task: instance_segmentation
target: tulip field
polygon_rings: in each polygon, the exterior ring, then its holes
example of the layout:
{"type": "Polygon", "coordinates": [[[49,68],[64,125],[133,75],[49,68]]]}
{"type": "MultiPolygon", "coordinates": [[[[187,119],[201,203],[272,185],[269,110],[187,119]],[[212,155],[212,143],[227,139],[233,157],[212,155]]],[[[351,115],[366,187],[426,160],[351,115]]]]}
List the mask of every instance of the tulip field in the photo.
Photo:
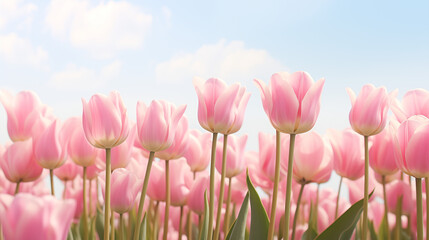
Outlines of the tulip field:
{"type": "Polygon", "coordinates": [[[191,240],[262,240],[266,239],[317,240],[349,239],[370,240],[428,239],[429,235],[429,126],[429,91],[422,89],[410,89],[402,96],[398,96],[398,91],[387,92],[386,88],[367,84],[357,93],[347,89],[351,105],[349,116],[350,127],[345,129],[330,129],[323,136],[313,129],[319,115],[325,82],[324,77],[316,81],[306,71],[274,73],[269,80],[253,80],[261,96],[252,94],[239,83],[228,84],[218,78],[193,80],[198,110],[188,116],[197,116],[200,129],[190,129],[188,119],[184,114],[188,107],[163,100],[153,100],[149,103],[138,101],[135,109],[127,109],[119,92],[115,91],[105,94],[95,94],[89,99],[76,99],[76,105],[82,106],[82,114],[65,119],[56,118],[49,106],[43,103],[35,92],[26,90],[15,93],[0,89],[0,100],[7,115],[7,122],[1,122],[7,129],[10,141],[0,147],[0,240],[87,240],[91,239],[118,240],[184,239],[191,240]],[[255,151],[246,151],[249,136],[240,129],[246,120],[245,112],[250,97],[261,99],[261,104],[272,127],[272,133],[259,132],[258,139],[259,148],[255,151]],[[322,187],[334,173],[341,179],[332,187],[322,187]],[[130,111],[136,112],[136,120],[128,116],[130,111]]]}

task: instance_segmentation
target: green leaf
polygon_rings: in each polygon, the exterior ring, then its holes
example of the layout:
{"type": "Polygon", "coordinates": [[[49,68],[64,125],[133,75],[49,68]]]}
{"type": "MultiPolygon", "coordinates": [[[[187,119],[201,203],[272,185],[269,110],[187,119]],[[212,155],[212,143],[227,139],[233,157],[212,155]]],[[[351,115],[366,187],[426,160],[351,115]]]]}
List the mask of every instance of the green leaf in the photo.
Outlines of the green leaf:
{"type": "Polygon", "coordinates": [[[385,219],[383,216],[382,222],[380,224],[378,234],[378,239],[381,240],[387,240],[387,224],[385,219]]]}
{"type": "Polygon", "coordinates": [[[103,214],[101,209],[97,208],[96,216],[95,225],[96,230],[99,237],[99,239],[104,239],[104,214],[103,214]]]}
{"type": "Polygon", "coordinates": [[[374,226],[373,221],[368,221],[368,227],[370,234],[370,239],[373,240],[378,240],[378,239],[374,226]]]}
{"type": "Polygon", "coordinates": [[[310,225],[309,227],[304,233],[301,239],[302,240],[312,240],[316,238],[317,237],[317,233],[310,225]]]}
{"type": "Polygon", "coordinates": [[[233,224],[225,240],[231,240],[229,239],[240,240],[244,240],[245,238],[246,223],[248,211],[249,199],[249,192],[248,192],[245,197],[241,206],[238,217],[237,218],[233,224]]]}
{"type": "Polygon", "coordinates": [[[140,229],[141,229],[140,236],[139,236],[140,238],[138,239],[142,240],[146,240],[147,238],[147,215],[146,212],[143,218],[143,221],[142,221],[140,229]]]}
{"type": "Polygon", "coordinates": [[[312,240],[317,237],[317,212],[318,214],[317,210],[316,205],[311,202],[310,207],[309,219],[308,228],[304,233],[301,239],[304,240],[312,240]]]}
{"type": "Polygon", "coordinates": [[[205,208],[204,213],[203,226],[200,235],[200,240],[206,240],[207,238],[208,231],[209,213],[207,197],[206,191],[205,190],[204,196],[205,208]]]}
{"type": "Polygon", "coordinates": [[[263,206],[259,196],[255,189],[247,172],[247,184],[250,196],[251,214],[251,223],[249,236],[249,240],[255,240],[266,239],[268,234],[269,220],[266,212],[263,206]]]}
{"type": "MultiPolygon", "coordinates": [[[[350,207],[346,212],[342,215],[332,224],[326,229],[318,236],[317,235],[316,240],[329,240],[336,239],[341,240],[350,239],[355,229],[357,223],[363,211],[363,198],[350,207]]],[[[368,196],[371,197],[374,191],[368,196]]]]}

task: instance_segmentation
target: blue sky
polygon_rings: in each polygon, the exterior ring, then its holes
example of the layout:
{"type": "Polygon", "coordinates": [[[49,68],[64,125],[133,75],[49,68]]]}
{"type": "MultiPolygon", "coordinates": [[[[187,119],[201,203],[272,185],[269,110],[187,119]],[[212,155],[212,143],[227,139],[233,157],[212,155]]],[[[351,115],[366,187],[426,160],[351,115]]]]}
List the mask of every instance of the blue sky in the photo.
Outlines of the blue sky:
{"type": "MultiPolygon", "coordinates": [[[[322,77],[326,78],[322,99],[321,111],[315,130],[323,134],[327,128],[341,129],[349,126],[348,115],[350,104],[345,88],[350,87],[357,93],[366,82],[378,86],[384,85],[390,91],[398,88],[400,97],[408,90],[416,88],[429,88],[429,3],[425,1],[348,1],[340,0],[298,1],[131,1],[62,0],[40,1],[0,0],[0,88],[16,92],[27,89],[35,91],[43,102],[51,106],[55,114],[62,119],[82,113],[81,97],[88,99],[95,93],[107,93],[112,90],[119,90],[128,108],[130,118],[135,120],[135,108],[137,100],[167,99],[178,104],[188,104],[187,114],[192,128],[200,128],[197,121],[197,99],[192,83],[193,77],[222,77],[227,83],[240,82],[252,93],[247,110],[243,127],[239,134],[249,133],[249,149],[257,150],[257,131],[274,132],[262,108],[259,92],[252,82],[253,77],[268,81],[273,72],[306,70],[317,80],[322,77]]],[[[0,143],[8,142],[5,111],[0,110],[0,143]]]]}

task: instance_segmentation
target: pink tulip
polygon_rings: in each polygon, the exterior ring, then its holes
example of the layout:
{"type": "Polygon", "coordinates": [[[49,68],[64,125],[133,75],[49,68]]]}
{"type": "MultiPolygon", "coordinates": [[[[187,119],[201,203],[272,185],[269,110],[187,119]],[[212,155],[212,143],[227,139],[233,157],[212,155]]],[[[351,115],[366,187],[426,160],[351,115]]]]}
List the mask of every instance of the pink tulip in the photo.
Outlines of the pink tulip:
{"type": "Polygon", "coordinates": [[[171,146],[164,150],[155,153],[155,157],[158,157],[159,159],[166,160],[171,160],[181,158],[188,149],[188,121],[187,119],[184,115],[179,121],[174,137],[173,141],[171,146]]]}
{"type": "Polygon", "coordinates": [[[129,132],[129,123],[126,109],[120,96],[119,93],[114,91],[107,96],[102,94],[96,94],[92,96],[88,103],[82,98],[83,110],[82,121],[85,135],[89,143],[95,147],[105,149],[112,148],[119,145],[126,140],[129,132]]]}
{"type": "MultiPolygon", "coordinates": [[[[134,134],[130,132],[130,133],[126,141],[125,141],[120,145],[116,147],[111,149],[111,167],[112,171],[119,168],[124,168],[128,165],[132,155],[132,150],[133,152],[134,148],[132,145],[134,140],[134,134]]],[[[106,155],[104,151],[101,151],[100,154],[101,159],[105,159],[106,155]]]]}
{"type": "Polygon", "coordinates": [[[397,172],[398,168],[395,161],[394,153],[395,152],[391,150],[394,149],[394,145],[392,135],[389,129],[384,129],[381,133],[377,135],[372,138],[372,145],[369,150],[369,163],[372,169],[377,173],[381,175],[391,175],[397,172]]]}
{"type": "Polygon", "coordinates": [[[165,201],[165,170],[163,167],[166,164],[162,164],[165,162],[153,162],[153,163],[150,174],[148,183],[147,192],[148,197],[155,201],[165,201]]]}
{"type": "Polygon", "coordinates": [[[262,81],[254,79],[256,84],[260,90],[264,109],[274,128],[280,132],[292,134],[297,134],[306,132],[313,128],[320,110],[320,97],[325,80],[323,78],[314,83],[310,75],[305,72],[296,72],[292,74],[284,72],[272,75],[270,82],[268,86],[262,81]]]}
{"type": "Polygon", "coordinates": [[[197,177],[192,186],[188,195],[187,204],[191,210],[195,212],[196,214],[200,215],[204,213],[204,192],[206,192],[208,188],[209,184],[209,180],[208,176],[201,176],[197,177]]]}
{"type": "Polygon", "coordinates": [[[423,115],[429,118],[429,92],[424,89],[416,89],[409,91],[404,95],[401,103],[396,99],[392,102],[391,109],[395,116],[399,122],[403,122],[410,117],[416,115],[423,115]]]}
{"type": "Polygon", "coordinates": [[[80,167],[73,162],[69,157],[64,164],[60,167],[54,170],[54,175],[62,181],[69,181],[74,180],[76,176],[77,176],[79,171],[82,171],[80,167]]]}
{"type": "MultiPolygon", "coordinates": [[[[429,161],[427,161],[429,157],[429,150],[428,146],[429,140],[429,119],[421,115],[409,117],[411,118],[401,123],[397,130],[397,134],[393,135],[395,147],[394,149],[397,166],[406,174],[419,178],[429,177],[429,161]]],[[[395,132],[395,127],[391,124],[392,132],[395,132]]]]}
{"type": "Polygon", "coordinates": [[[137,104],[137,126],[138,136],[141,144],[147,151],[158,152],[166,149],[172,145],[177,128],[185,110],[186,106],[184,105],[177,107],[170,103],[160,100],[161,101],[153,100],[148,108],[144,103],[139,101],[137,104]]]}
{"type": "MultiPolygon", "coordinates": [[[[274,182],[275,169],[276,149],[275,136],[273,135],[267,134],[260,132],[258,136],[259,136],[259,163],[260,171],[262,171],[267,178],[274,182]]],[[[286,173],[282,167],[280,173],[280,181],[282,181],[286,175],[286,173]]],[[[281,157],[281,161],[287,161],[287,155],[282,153],[281,157]]]]}
{"type": "MultiPolygon", "coordinates": [[[[226,167],[225,178],[231,178],[236,176],[242,172],[246,166],[245,157],[244,158],[245,151],[244,153],[247,140],[247,135],[245,135],[238,137],[234,135],[229,135],[227,143],[226,167]]],[[[216,168],[219,173],[221,173],[222,168],[223,138],[220,138],[217,144],[216,155],[216,168]]]]}
{"type": "Polygon", "coordinates": [[[7,130],[12,141],[22,141],[39,135],[46,127],[50,123],[52,116],[49,108],[43,104],[41,102],[38,96],[33,91],[24,91],[20,92],[14,96],[10,93],[5,91],[0,91],[0,101],[3,105],[7,113],[7,130]]]}
{"type": "Polygon", "coordinates": [[[384,87],[377,88],[370,84],[366,84],[368,85],[363,86],[361,91],[357,97],[353,91],[348,87],[347,89],[352,105],[349,116],[349,120],[353,130],[361,135],[366,136],[370,136],[375,135],[381,132],[384,128],[386,124],[387,116],[389,105],[389,97],[387,91],[384,87]]]}
{"type": "Polygon", "coordinates": [[[42,173],[43,168],[39,166],[36,161],[35,157],[33,153],[33,142],[31,138],[27,140],[13,143],[7,149],[3,156],[3,160],[0,163],[2,168],[5,175],[8,180],[15,183],[22,182],[28,182],[36,180],[42,173]]]}
{"type": "Polygon", "coordinates": [[[237,132],[241,127],[243,122],[245,109],[251,94],[246,92],[246,88],[237,83],[236,83],[228,87],[223,80],[216,78],[211,78],[204,82],[200,79],[196,78],[193,83],[198,97],[198,119],[201,126],[209,132],[227,134],[231,134],[237,132]]]}
{"type": "MultiPolygon", "coordinates": [[[[83,212],[83,182],[82,178],[78,177],[73,181],[67,182],[67,185],[65,195],[65,199],[70,199],[75,201],[76,203],[76,207],[73,213],[74,218],[75,222],[79,221],[83,212]]],[[[97,198],[98,197],[97,190],[94,183],[92,183],[93,185],[90,192],[88,186],[87,189],[87,199],[89,199],[89,195],[90,196],[92,200],[91,201],[87,200],[87,208],[90,216],[94,216],[96,212],[97,198]]]]}
{"type": "Polygon", "coordinates": [[[65,144],[62,137],[60,131],[61,126],[58,120],[56,120],[36,139],[35,144],[34,153],[37,163],[44,168],[49,169],[54,169],[59,167],[64,164],[68,156],[67,153],[65,144]]]}
{"type": "Polygon", "coordinates": [[[333,163],[335,172],[339,175],[348,179],[355,180],[359,178],[364,175],[364,161],[363,140],[361,137],[350,129],[346,129],[342,131],[328,130],[329,140],[331,144],[333,152],[333,163]]]}
{"type": "MultiPolygon", "coordinates": [[[[245,152],[245,156],[247,164],[248,173],[253,182],[255,186],[261,187],[265,192],[272,192],[274,179],[273,175],[271,180],[269,177],[271,173],[274,174],[274,168],[275,163],[270,163],[271,159],[267,150],[264,157],[260,152],[249,151],[245,152]]],[[[242,173],[236,177],[240,182],[246,185],[247,171],[242,171],[242,173]]],[[[285,174],[280,168],[280,175],[281,179],[284,179],[285,174]]]]}
{"type": "MultiPolygon", "coordinates": [[[[320,135],[314,132],[309,133],[304,135],[298,135],[296,138],[296,144],[294,156],[293,169],[293,176],[296,181],[301,184],[304,184],[312,182],[322,183],[328,181],[331,175],[333,169],[332,152],[331,148],[328,146],[320,135]]],[[[287,162],[282,162],[286,169],[287,167],[287,162]]]]}
{"type": "MultiPolygon", "coordinates": [[[[111,191],[112,191],[111,198],[111,206],[112,210],[120,214],[126,213],[131,210],[134,206],[137,195],[138,194],[142,184],[137,178],[134,173],[124,168],[118,168],[112,172],[111,191]]],[[[99,177],[103,192],[104,197],[104,186],[105,184],[103,172],[100,177],[99,177]]]]}
{"type": "Polygon", "coordinates": [[[37,197],[27,194],[21,193],[16,196],[10,204],[6,211],[1,214],[0,219],[1,219],[3,232],[5,239],[17,239],[50,240],[61,240],[66,239],[72,220],[74,211],[76,207],[76,203],[72,200],[58,200],[51,196],[37,197]]]}
{"type": "Polygon", "coordinates": [[[68,153],[73,162],[78,165],[84,167],[88,167],[94,164],[96,160],[97,156],[101,150],[93,147],[88,141],[85,136],[85,133],[82,125],[82,121],[80,117],[72,117],[64,122],[62,131],[66,137],[67,141],[67,147],[68,153]]]}
{"type": "MultiPolygon", "coordinates": [[[[345,179],[345,182],[349,189],[349,199],[351,204],[353,204],[360,200],[364,197],[364,176],[354,181],[353,181],[349,179],[345,179]]],[[[374,190],[374,194],[372,196],[369,200],[370,201],[374,200],[376,195],[377,196],[381,196],[381,191],[382,187],[376,185],[378,184],[375,180],[374,173],[371,169],[369,172],[369,191],[370,193],[373,189],[374,190]]]]}
{"type": "Polygon", "coordinates": [[[202,171],[206,169],[210,161],[210,155],[206,153],[210,152],[211,144],[211,138],[209,133],[202,133],[197,130],[190,130],[188,140],[188,150],[183,154],[186,159],[188,164],[191,168],[191,172],[197,172],[202,171]]]}
{"type": "Polygon", "coordinates": [[[386,190],[387,200],[387,204],[389,212],[396,213],[397,205],[399,198],[402,198],[402,213],[403,215],[407,215],[412,213],[414,204],[413,205],[412,192],[410,185],[402,181],[398,181],[398,180],[393,182],[388,185],[386,190]]]}

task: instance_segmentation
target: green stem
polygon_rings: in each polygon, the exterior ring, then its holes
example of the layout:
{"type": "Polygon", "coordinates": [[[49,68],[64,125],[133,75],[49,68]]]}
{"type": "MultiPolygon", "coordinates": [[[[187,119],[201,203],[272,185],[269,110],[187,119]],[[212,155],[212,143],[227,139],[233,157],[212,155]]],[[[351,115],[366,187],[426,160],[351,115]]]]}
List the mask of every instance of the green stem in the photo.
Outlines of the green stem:
{"type": "Polygon", "coordinates": [[[213,225],[214,207],[215,194],[214,189],[215,179],[215,167],[216,153],[216,149],[217,137],[218,133],[213,133],[212,144],[211,154],[210,173],[210,192],[209,213],[209,221],[208,225],[207,238],[208,240],[212,240],[213,225]]]}
{"type": "Polygon", "coordinates": [[[341,175],[340,180],[338,191],[336,203],[335,218],[336,220],[338,216],[339,202],[340,198],[340,194],[343,178],[341,175]]]}
{"type": "Polygon", "coordinates": [[[50,179],[51,191],[51,195],[54,196],[55,196],[54,187],[54,182],[53,175],[54,177],[53,170],[54,169],[49,169],[50,175],[50,179]]]}
{"type": "Polygon", "coordinates": [[[187,235],[188,233],[187,239],[193,240],[192,235],[192,221],[191,216],[192,212],[191,209],[188,208],[187,219],[187,235]]]}
{"type": "Polygon", "coordinates": [[[274,181],[273,194],[271,198],[272,202],[271,205],[270,216],[270,220],[268,232],[268,239],[270,240],[274,238],[275,224],[276,211],[275,210],[277,206],[278,185],[279,184],[280,172],[280,159],[281,149],[280,142],[281,134],[280,132],[276,130],[276,153],[275,172],[274,181]]]}
{"type": "Polygon", "coordinates": [[[123,215],[121,212],[120,216],[119,229],[119,240],[123,240],[123,231],[124,233],[123,226],[123,215]]]}
{"type": "Polygon", "coordinates": [[[383,189],[384,207],[384,218],[386,223],[386,227],[387,239],[389,240],[391,239],[390,232],[388,217],[388,209],[387,202],[386,185],[386,176],[384,175],[382,175],[382,185],[383,189]]]}
{"type": "Polygon", "coordinates": [[[110,217],[111,223],[111,234],[110,232],[111,236],[110,239],[113,240],[115,240],[115,230],[114,219],[115,219],[114,215],[114,211],[112,209],[111,211],[111,219],[110,217]]]}
{"type": "Polygon", "coordinates": [[[89,180],[89,193],[88,191],[89,197],[89,209],[88,216],[91,217],[93,212],[94,212],[93,209],[93,204],[92,189],[92,180],[89,180]]]}
{"type": "Polygon", "coordinates": [[[14,195],[18,194],[19,193],[19,189],[21,181],[18,181],[16,184],[15,192],[14,195]]]}
{"type": "Polygon", "coordinates": [[[426,220],[427,218],[426,225],[426,236],[428,239],[429,235],[429,178],[427,177],[425,177],[425,186],[426,192],[425,190],[426,196],[426,220]]]}
{"type": "Polygon", "coordinates": [[[230,220],[229,212],[231,200],[232,186],[231,181],[232,183],[232,177],[228,178],[228,192],[227,197],[226,208],[224,216],[224,231],[225,237],[228,232],[229,228],[229,218],[230,220]]]}
{"type": "Polygon", "coordinates": [[[416,191],[417,209],[417,239],[419,240],[423,240],[423,224],[422,205],[422,187],[421,178],[416,178],[416,191]]]}
{"type": "Polygon", "coordinates": [[[198,221],[199,219],[198,224],[199,224],[198,229],[199,230],[198,233],[198,239],[201,239],[203,223],[202,222],[202,214],[199,214],[198,217],[198,221]]]}
{"type": "Polygon", "coordinates": [[[86,187],[87,171],[87,167],[83,167],[83,190],[82,194],[83,202],[83,211],[82,216],[83,220],[82,225],[83,223],[84,234],[83,239],[86,240],[88,239],[88,232],[87,213],[87,203],[86,198],[87,194],[86,187]]]}
{"type": "Polygon", "coordinates": [[[217,240],[219,239],[220,227],[220,223],[222,208],[223,204],[224,192],[225,185],[226,165],[227,147],[227,143],[228,135],[224,134],[223,145],[222,166],[221,173],[220,192],[219,191],[218,206],[216,220],[216,225],[213,240],[217,240]]]}
{"type": "Polygon", "coordinates": [[[110,189],[111,163],[111,149],[107,147],[106,152],[106,174],[105,193],[105,212],[104,227],[105,225],[104,232],[104,240],[108,240],[109,238],[109,227],[110,221],[109,223],[110,217],[109,218],[110,212],[110,189]]]}
{"type": "Polygon", "coordinates": [[[184,206],[180,206],[180,212],[179,227],[179,238],[177,239],[181,240],[182,238],[182,223],[183,225],[182,221],[183,215],[184,206]]]}
{"type": "Polygon", "coordinates": [[[150,152],[146,170],[145,176],[141,193],[140,198],[139,206],[138,210],[137,221],[134,234],[134,240],[138,240],[139,239],[140,231],[140,227],[142,220],[143,209],[146,192],[148,184],[151,167],[154,159],[154,152],[150,152]]]}
{"type": "Polygon", "coordinates": [[[289,153],[288,164],[287,183],[286,190],[285,211],[285,219],[283,229],[284,236],[284,240],[288,240],[289,239],[289,235],[290,215],[291,195],[292,185],[293,160],[294,150],[295,140],[296,134],[290,134],[290,140],[289,153]]]}
{"type": "Polygon", "coordinates": [[[402,219],[401,221],[402,212],[401,214],[402,201],[402,197],[400,197],[397,202],[396,207],[395,215],[396,217],[395,235],[395,240],[400,240],[400,234],[402,226],[401,227],[402,219]]]}
{"type": "Polygon", "coordinates": [[[159,201],[157,201],[155,206],[155,210],[153,226],[153,234],[152,239],[157,239],[158,227],[158,223],[159,207],[159,201]]]}
{"type": "Polygon", "coordinates": [[[364,135],[365,160],[365,168],[364,189],[364,194],[363,213],[362,234],[362,240],[366,240],[367,238],[368,218],[368,198],[369,178],[369,154],[368,143],[369,137],[364,135]]]}
{"type": "Polygon", "coordinates": [[[299,217],[299,212],[300,204],[302,196],[303,191],[305,186],[305,184],[301,184],[300,192],[299,193],[297,202],[295,212],[293,224],[292,235],[291,239],[295,239],[295,232],[297,221],[297,220],[299,217]]]}
{"type": "Polygon", "coordinates": [[[169,161],[165,161],[165,171],[166,189],[166,202],[164,219],[163,240],[167,240],[168,231],[169,213],[170,204],[171,198],[170,193],[171,195],[170,188],[170,181],[169,161]]]}

